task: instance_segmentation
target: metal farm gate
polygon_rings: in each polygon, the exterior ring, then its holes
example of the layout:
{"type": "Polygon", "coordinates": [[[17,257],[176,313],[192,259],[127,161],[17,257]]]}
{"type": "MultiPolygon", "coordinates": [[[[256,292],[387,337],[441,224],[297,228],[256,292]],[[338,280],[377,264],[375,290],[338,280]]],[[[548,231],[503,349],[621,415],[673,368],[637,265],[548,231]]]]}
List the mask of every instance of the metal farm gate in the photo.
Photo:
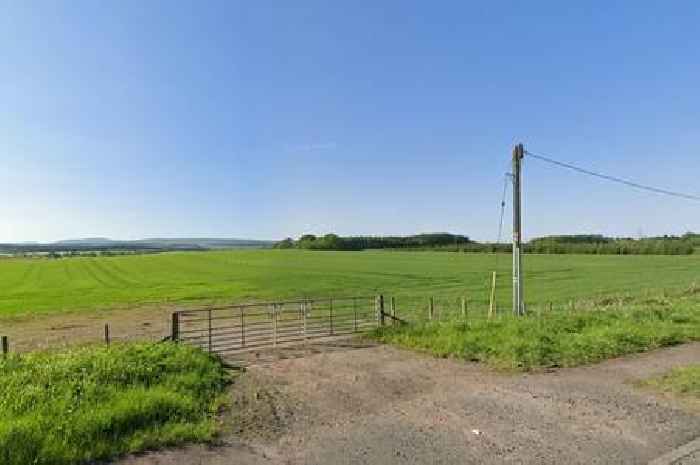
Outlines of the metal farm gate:
{"type": "Polygon", "coordinates": [[[211,307],[205,309],[176,311],[172,316],[172,339],[194,345],[213,353],[230,354],[302,343],[311,339],[325,338],[362,332],[378,326],[384,318],[383,297],[363,297],[312,299],[211,307]]]}

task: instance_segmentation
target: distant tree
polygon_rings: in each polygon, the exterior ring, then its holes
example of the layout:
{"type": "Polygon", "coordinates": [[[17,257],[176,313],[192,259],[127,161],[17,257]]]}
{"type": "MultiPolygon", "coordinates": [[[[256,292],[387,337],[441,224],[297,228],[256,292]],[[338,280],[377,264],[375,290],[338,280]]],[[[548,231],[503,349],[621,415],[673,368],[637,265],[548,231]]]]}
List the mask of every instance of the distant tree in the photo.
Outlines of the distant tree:
{"type": "Polygon", "coordinates": [[[304,249],[312,249],[316,248],[317,237],[312,234],[303,234],[297,242],[297,247],[304,249]]]}
{"type": "Polygon", "coordinates": [[[335,234],[326,234],[321,240],[321,248],[327,250],[342,250],[342,241],[340,237],[335,234]]]}
{"type": "Polygon", "coordinates": [[[283,249],[289,249],[294,248],[294,241],[293,239],[289,237],[279,242],[275,243],[274,248],[283,249]]]}

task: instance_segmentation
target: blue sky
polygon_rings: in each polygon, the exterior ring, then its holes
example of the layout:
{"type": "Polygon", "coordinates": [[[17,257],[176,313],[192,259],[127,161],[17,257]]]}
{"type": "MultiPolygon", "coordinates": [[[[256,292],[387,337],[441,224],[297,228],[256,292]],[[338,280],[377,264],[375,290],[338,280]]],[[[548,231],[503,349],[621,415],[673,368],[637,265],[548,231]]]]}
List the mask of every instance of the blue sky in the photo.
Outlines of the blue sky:
{"type": "MultiPolygon", "coordinates": [[[[396,1],[338,2],[100,2],[2,2],[0,28],[0,241],[47,240],[96,236],[119,238],[198,236],[277,238],[305,233],[380,234],[450,231],[492,241],[497,235],[499,198],[513,143],[520,141],[531,151],[661,187],[700,194],[700,46],[698,2],[424,2],[396,1]]],[[[638,191],[563,171],[528,158],[524,168],[526,237],[555,233],[593,232],[632,236],[700,230],[700,204],[638,191]]]]}

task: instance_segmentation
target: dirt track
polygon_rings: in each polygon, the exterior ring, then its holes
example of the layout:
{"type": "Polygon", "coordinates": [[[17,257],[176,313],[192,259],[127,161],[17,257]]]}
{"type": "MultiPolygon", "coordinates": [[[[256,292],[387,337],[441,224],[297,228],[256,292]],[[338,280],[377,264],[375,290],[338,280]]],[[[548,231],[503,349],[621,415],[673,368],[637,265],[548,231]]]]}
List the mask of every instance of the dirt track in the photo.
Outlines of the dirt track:
{"type": "Polygon", "coordinates": [[[220,447],[192,447],[124,459],[119,465],[168,464],[393,464],[546,463],[589,464],[593,463],[636,464],[648,462],[700,436],[700,413],[674,401],[637,389],[632,383],[670,368],[700,360],[700,343],[610,361],[595,366],[533,374],[502,374],[478,365],[450,360],[442,360],[383,346],[337,351],[272,362],[252,368],[234,387],[237,414],[226,420],[231,430],[220,447]]]}

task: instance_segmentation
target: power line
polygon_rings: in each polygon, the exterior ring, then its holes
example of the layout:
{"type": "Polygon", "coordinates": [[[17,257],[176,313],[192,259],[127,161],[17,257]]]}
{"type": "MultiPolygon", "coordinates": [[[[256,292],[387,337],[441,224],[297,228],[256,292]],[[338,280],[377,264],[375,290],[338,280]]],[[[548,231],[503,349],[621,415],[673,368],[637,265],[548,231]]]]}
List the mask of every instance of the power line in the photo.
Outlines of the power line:
{"type": "MultiPolygon", "coordinates": [[[[511,174],[509,173],[505,173],[504,178],[504,182],[502,195],[500,205],[500,216],[497,241],[493,250],[495,259],[494,272],[497,272],[500,268],[501,258],[501,254],[498,249],[501,242],[504,222],[504,216],[506,204],[506,198],[508,185],[511,174]]],[[[491,284],[490,279],[486,284],[488,290],[491,284]]]]}
{"type": "Polygon", "coordinates": [[[682,198],[687,200],[700,201],[700,196],[677,192],[645,185],[617,177],[588,170],[571,164],[558,161],[545,156],[526,151],[525,152],[526,154],[534,158],[562,167],[585,174],[643,190],[675,197],[682,198]]]}
{"type": "Polygon", "coordinates": [[[504,215],[506,203],[506,196],[508,183],[508,179],[511,174],[507,173],[505,175],[503,190],[502,198],[500,206],[500,220],[499,224],[498,233],[497,244],[500,244],[502,236],[503,225],[504,221],[504,215]]]}

